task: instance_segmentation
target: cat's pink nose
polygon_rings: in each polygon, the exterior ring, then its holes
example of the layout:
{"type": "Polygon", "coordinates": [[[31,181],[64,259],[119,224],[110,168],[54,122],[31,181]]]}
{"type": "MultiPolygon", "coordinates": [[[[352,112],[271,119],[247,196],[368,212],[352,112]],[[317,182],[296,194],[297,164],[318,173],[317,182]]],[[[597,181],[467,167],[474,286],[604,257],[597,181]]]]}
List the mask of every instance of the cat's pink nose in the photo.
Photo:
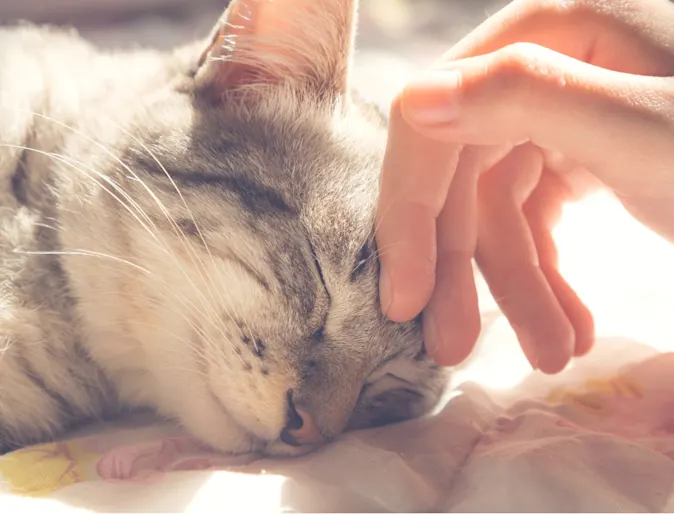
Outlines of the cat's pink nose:
{"type": "Polygon", "coordinates": [[[320,431],[309,414],[299,409],[297,413],[303,422],[301,427],[296,429],[285,427],[281,435],[281,440],[286,443],[294,446],[319,445],[325,442],[320,431]]]}
{"type": "Polygon", "coordinates": [[[309,413],[295,407],[291,392],[289,392],[287,398],[287,404],[288,412],[286,425],[282,431],[280,437],[283,442],[292,446],[321,445],[324,441],[323,436],[309,413]]]}

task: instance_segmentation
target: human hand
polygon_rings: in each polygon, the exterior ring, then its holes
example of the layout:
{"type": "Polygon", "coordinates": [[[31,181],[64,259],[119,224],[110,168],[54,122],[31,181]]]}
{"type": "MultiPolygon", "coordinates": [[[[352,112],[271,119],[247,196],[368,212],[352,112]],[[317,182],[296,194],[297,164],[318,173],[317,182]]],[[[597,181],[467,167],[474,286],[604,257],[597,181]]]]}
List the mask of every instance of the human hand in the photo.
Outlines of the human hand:
{"type": "Polygon", "coordinates": [[[556,253],[550,232],[559,215],[561,203],[578,195],[568,184],[591,184],[590,176],[613,191],[637,220],[674,240],[674,73],[674,7],[666,0],[515,0],[460,42],[422,77],[407,86],[393,103],[377,220],[377,236],[382,267],[381,299],[384,312],[395,321],[409,320],[424,309],[424,329],[427,349],[440,364],[458,364],[472,351],[480,326],[472,263],[474,257],[498,303],[512,325],[532,366],[550,374],[561,370],[574,354],[579,356],[590,348],[593,336],[592,316],[557,271],[556,253]]]}

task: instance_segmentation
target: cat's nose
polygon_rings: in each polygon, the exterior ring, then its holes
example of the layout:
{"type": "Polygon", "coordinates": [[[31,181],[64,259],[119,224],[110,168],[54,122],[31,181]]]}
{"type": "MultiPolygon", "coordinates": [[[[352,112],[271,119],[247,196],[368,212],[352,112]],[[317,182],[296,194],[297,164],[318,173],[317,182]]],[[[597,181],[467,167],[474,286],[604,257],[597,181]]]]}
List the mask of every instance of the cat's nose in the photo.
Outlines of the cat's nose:
{"type": "Polygon", "coordinates": [[[318,445],[324,442],[324,438],[309,413],[296,407],[293,398],[292,391],[288,391],[287,396],[287,418],[286,425],[281,433],[280,439],[285,443],[292,446],[318,445]]]}

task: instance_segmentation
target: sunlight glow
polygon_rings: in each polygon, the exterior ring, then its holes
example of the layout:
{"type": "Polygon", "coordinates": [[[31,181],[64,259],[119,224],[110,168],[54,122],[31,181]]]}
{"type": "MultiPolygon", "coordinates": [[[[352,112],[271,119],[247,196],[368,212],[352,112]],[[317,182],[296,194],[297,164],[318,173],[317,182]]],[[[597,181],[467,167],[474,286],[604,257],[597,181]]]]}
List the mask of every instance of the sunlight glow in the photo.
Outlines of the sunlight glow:
{"type": "Polygon", "coordinates": [[[560,248],[560,269],[569,282],[594,313],[598,337],[616,335],[632,338],[661,350],[673,350],[672,337],[674,330],[674,246],[644,227],[627,213],[619,202],[607,194],[598,194],[566,209],[563,220],[555,234],[560,248]]]}
{"type": "MultiPolygon", "coordinates": [[[[662,351],[674,351],[674,246],[642,226],[627,214],[620,203],[608,194],[599,193],[567,207],[554,235],[559,247],[560,271],[595,315],[597,337],[619,336],[629,338],[662,351]]],[[[480,281],[478,288],[483,316],[496,318],[485,331],[484,340],[467,366],[457,371],[457,382],[476,381],[485,387],[502,390],[518,385],[532,370],[521,351],[512,330],[504,318],[494,314],[496,306],[484,283],[480,281]]]]}
{"type": "Polygon", "coordinates": [[[239,473],[223,471],[213,472],[194,495],[190,503],[185,510],[186,513],[217,512],[278,512],[283,506],[283,489],[287,478],[283,476],[268,474],[263,469],[260,474],[250,473],[239,473]]]}

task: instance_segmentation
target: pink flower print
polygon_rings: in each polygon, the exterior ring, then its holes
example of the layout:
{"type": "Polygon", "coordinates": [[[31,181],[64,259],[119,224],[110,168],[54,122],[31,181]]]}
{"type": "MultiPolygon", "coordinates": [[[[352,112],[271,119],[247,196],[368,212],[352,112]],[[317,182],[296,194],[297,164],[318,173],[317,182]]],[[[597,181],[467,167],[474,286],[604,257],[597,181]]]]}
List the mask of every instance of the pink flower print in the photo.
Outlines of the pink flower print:
{"type": "Polygon", "coordinates": [[[106,453],[98,462],[96,467],[98,475],[104,480],[127,480],[145,483],[159,481],[166,473],[174,471],[201,470],[246,465],[258,458],[252,455],[248,456],[230,457],[218,454],[209,449],[195,439],[184,437],[173,437],[132,445],[122,446],[106,453]]]}
{"type": "Polygon", "coordinates": [[[202,451],[200,446],[197,442],[187,438],[167,438],[164,439],[120,447],[112,450],[103,455],[96,465],[97,472],[100,477],[107,480],[128,480],[144,482],[150,481],[154,482],[162,477],[167,467],[185,453],[202,451]]]}

